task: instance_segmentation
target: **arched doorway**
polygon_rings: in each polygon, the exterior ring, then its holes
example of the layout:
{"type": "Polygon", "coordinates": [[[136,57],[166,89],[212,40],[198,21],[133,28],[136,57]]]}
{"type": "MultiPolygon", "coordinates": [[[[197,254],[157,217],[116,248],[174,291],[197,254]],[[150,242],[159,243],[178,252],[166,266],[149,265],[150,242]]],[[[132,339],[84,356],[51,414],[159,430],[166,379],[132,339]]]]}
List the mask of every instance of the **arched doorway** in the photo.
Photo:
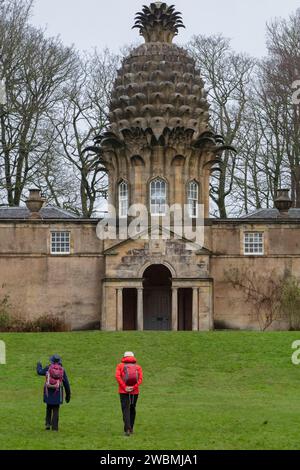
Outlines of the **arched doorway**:
{"type": "Polygon", "coordinates": [[[166,331],[171,330],[172,321],[171,316],[171,301],[172,301],[171,297],[172,275],[169,269],[163,265],[152,265],[146,269],[143,276],[144,280],[143,284],[144,290],[144,330],[157,330],[166,331]]]}

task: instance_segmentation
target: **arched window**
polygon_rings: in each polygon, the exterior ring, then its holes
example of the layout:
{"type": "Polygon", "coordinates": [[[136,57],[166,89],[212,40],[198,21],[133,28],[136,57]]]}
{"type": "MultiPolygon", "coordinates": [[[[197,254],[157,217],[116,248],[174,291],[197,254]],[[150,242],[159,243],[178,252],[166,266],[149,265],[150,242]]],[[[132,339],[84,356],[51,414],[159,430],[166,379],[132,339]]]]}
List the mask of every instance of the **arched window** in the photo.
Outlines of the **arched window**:
{"type": "Polygon", "coordinates": [[[162,216],[166,215],[167,192],[167,185],[165,181],[159,178],[157,178],[151,182],[150,187],[150,205],[151,215],[156,216],[162,216]]]}
{"type": "Polygon", "coordinates": [[[122,218],[126,218],[128,215],[128,184],[124,181],[122,181],[119,185],[119,217],[122,218]]]}
{"type": "Polygon", "coordinates": [[[199,191],[199,186],[197,182],[193,181],[189,183],[188,190],[188,198],[189,214],[191,218],[197,218],[198,214],[199,191]]]}

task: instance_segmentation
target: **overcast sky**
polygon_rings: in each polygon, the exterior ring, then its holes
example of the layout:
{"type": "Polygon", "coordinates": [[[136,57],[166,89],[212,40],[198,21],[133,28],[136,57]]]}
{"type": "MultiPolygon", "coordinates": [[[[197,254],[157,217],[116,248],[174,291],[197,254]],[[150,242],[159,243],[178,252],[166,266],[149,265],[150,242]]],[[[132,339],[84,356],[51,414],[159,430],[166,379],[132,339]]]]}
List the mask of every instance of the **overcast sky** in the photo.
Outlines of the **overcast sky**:
{"type": "MultiPolygon", "coordinates": [[[[143,4],[150,4],[150,1],[136,0],[36,0],[32,22],[36,25],[47,27],[49,35],[60,35],[66,45],[74,44],[78,48],[82,50],[89,50],[94,47],[101,49],[107,46],[116,51],[125,44],[129,44],[139,40],[138,30],[131,30],[135,13],[140,10],[143,4]]],[[[287,17],[300,6],[299,0],[175,0],[167,3],[175,4],[177,9],[182,12],[186,30],[181,30],[175,42],[182,43],[187,42],[193,35],[201,33],[207,35],[222,33],[227,37],[232,38],[232,45],[236,50],[246,52],[255,56],[263,56],[265,52],[265,23],[275,17],[287,17]]]]}

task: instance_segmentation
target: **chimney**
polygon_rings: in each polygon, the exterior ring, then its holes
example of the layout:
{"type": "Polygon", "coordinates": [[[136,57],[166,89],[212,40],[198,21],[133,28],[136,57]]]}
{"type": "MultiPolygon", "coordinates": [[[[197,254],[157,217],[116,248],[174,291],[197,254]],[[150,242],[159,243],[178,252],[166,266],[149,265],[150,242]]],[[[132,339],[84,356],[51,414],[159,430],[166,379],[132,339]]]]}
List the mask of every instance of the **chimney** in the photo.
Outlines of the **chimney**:
{"type": "Polygon", "coordinates": [[[292,206],[292,201],[289,195],[289,189],[278,189],[277,192],[276,198],[274,202],[275,206],[279,211],[280,212],[280,216],[284,217],[288,217],[288,214],[289,210],[292,206]]]}
{"type": "Polygon", "coordinates": [[[27,200],[26,201],[26,205],[30,212],[31,213],[29,218],[32,219],[41,219],[40,211],[43,206],[45,202],[45,200],[41,195],[41,191],[38,189],[30,189],[29,192],[29,196],[27,200]]]}

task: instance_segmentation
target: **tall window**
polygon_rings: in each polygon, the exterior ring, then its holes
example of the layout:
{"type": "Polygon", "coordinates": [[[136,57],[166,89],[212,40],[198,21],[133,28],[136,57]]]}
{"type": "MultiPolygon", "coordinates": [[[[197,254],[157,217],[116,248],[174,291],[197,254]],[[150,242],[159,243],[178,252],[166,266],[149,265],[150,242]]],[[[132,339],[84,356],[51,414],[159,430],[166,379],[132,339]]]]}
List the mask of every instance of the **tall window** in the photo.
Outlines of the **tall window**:
{"type": "Polygon", "coordinates": [[[261,232],[247,232],[245,233],[244,234],[244,254],[247,255],[264,255],[264,234],[261,232]]]}
{"type": "Polygon", "coordinates": [[[70,254],[70,232],[64,231],[59,231],[55,232],[51,232],[51,254],[70,254]]]}
{"type": "Polygon", "coordinates": [[[119,184],[119,217],[122,218],[126,218],[128,215],[128,184],[124,181],[119,184]]]}
{"type": "Polygon", "coordinates": [[[199,187],[198,182],[194,181],[189,183],[188,192],[188,196],[189,214],[191,218],[197,218],[198,214],[198,210],[199,192],[199,187]]]}
{"type": "Polygon", "coordinates": [[[157,178],[151,182],[150,187],[150,203],[151,215],[156,216],[162,215],[166,215],[167,192],[167,185],[165,181],[161,179],[157,178]]]}

